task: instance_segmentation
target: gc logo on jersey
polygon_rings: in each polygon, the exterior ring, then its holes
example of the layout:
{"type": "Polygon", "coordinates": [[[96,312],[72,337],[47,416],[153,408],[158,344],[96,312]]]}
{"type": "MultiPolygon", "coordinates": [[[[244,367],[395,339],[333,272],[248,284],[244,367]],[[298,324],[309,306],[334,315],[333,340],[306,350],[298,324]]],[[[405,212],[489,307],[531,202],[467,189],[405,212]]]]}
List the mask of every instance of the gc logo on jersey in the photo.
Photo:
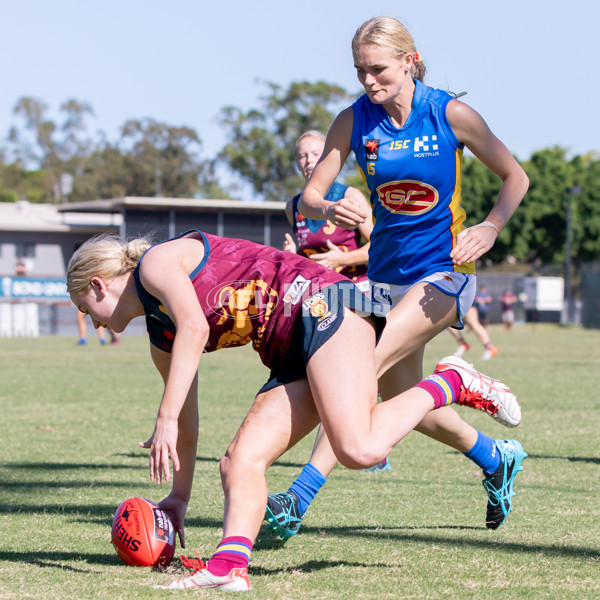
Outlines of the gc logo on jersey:
{"type": "Polygon", "coordinates": [[[379,152],[380,143],[380,139],[369,139],[371,138],[365,140],[364,144],[365,150],[365,157],[367,161],[377,161],[379,152]]]}
{"type": "Polygon", "coordinates": [[[386,183],[378,187],[377,191],[381,204],[389,211],[396,214],[419,215],[428,212],[438,203],[439,195],[435,188],[427,184],[412,180],[401,180],[386,183]]]}

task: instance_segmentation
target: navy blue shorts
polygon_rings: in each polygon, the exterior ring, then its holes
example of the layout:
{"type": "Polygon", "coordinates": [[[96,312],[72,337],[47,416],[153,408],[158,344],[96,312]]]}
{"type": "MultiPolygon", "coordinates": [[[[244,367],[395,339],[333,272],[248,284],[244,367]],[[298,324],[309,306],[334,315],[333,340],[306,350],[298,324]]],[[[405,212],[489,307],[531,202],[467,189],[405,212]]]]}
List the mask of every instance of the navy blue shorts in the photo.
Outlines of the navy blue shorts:
{"type": "Polygon", "coordinates": [[[301,314],[296,325],[288,351],[272,369],[268,380],[257,393],[262,393],[281,385],[306,377],[306,365],[315,352],[331,338],[339,328],[344,318],[344,306],[361,316],[372,319],[378,340],[385,325],[385,317],[374,313],[370,299],[350,281],[342,281],[324,288],[303,302],[301,314]]]}

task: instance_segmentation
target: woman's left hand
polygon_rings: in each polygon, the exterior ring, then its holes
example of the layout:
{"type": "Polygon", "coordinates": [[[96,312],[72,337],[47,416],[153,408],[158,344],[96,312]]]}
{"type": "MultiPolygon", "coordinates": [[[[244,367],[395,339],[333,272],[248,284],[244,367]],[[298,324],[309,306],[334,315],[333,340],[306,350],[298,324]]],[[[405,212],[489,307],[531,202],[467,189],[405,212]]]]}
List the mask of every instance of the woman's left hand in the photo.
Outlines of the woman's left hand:
{"type": "Polygon", "coordinates": [[[466,229],[457,235],[457,244],[452,250],[450,254],[454,264],[459,265],[475,261],[492,248],[498,235],[498,233],[494,227],[484,226],[480,224],[466,229]]]}
{"type": "Polygon", "coordinates": [[[184,520],[187,509],[188,503],[170,494],[158,504],[168,515],[171,521],[175,531],[179,538],[181,548],[185,548],[184,520]]]}
{"type": "Polygon", "coordinates": [[[296,243],[292,237],[289,233],[285,233],[285,239],[283,243],[283,250],[289,252],[296,253],[297,251],[296,243]]]}
{"type": "Polygon", "coordinates": [[[309,258],[328,268],[333,269],[344,266],[344,252],[342,251],[334,244],[329,240],[325,240],[329,249],[327,252],[312,254],[309,258]]]}

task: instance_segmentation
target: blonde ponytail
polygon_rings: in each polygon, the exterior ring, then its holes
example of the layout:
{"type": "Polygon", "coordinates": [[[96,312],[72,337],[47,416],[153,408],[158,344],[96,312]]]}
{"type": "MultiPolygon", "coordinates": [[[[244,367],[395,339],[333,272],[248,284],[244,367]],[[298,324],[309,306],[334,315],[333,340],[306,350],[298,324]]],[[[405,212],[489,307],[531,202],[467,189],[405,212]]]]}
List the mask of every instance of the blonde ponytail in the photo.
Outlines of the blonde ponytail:
{"type": "Polygon", "coordinates": [[[120,275],[133,271],[142,255],[150,248],[151,242],[144,238],[137,238],[130,241],[124,241],[119,236],[112,234],[102,234],[92,238],[84,243],[73,255],[69,262],[67,270],[67,289],[69,293],[78,293],[85,292],[90,284],[92,277],[96,276],[108,280],[120,275]]]}

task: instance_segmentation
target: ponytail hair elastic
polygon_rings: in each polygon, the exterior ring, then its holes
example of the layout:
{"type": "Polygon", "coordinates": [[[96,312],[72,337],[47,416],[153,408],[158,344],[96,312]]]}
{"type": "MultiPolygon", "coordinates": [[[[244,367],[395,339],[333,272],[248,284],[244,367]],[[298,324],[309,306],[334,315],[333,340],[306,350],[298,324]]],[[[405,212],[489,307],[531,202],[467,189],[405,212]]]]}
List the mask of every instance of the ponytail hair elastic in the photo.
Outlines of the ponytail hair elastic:
{"type": "Polygon", "coordinates": [[[417,52],[415,52],[414,57],[414,61],[415,63],[422,62],[422,59],[419,53],[417,52]]]}

